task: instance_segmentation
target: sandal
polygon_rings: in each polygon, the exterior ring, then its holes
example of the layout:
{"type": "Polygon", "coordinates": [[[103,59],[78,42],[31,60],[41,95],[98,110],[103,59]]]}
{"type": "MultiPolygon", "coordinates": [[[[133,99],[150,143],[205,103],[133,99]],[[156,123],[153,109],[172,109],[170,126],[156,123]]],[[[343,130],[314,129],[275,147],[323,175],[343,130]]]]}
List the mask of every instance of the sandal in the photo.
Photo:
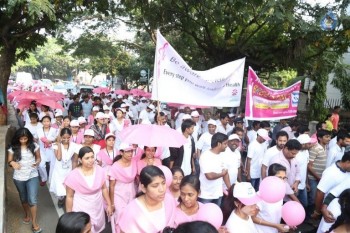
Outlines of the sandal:
{"type": "Polygon", "coordinates": [[[39,225],[37,228],[32,227],[32,232],[35,233],[41,233],[42,231],[42,230],[39,225]]]}
{"type": "Polygon", "coordinates": [[[23,218],[22,221],[23,224],[29,225],[31,223],[31,219],[29,217],[28,219],[30,220],[26,221],[25,219],[27,218],[23,218]]]}

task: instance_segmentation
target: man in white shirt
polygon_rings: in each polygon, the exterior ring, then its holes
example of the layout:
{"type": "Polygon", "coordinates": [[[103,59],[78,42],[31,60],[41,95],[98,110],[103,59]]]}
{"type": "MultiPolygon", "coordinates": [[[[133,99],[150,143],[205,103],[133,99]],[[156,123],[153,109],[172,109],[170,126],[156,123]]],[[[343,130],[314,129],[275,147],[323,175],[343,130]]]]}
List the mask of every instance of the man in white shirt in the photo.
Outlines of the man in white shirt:
{"type": "Polygon", "coordinates": [[[194,128],[194,132],[193,135],[192,135],[196,143],[197,143],[199,135],[201,134],[201,124],[199,122],[199,116],[200,116],[197,110],[191,112],[191,117],[192,119],[196,124],[194,128]]]}
{"type": "MultiPolygon", "coordinates": [[[[147,122],[149,122],[147,121],[152,122],[150,118],[152,117],[153,114],[153,119],[154,117],[153,113],[151,113],[155,110],[155,106],[152,104],[151,104],[147,106],[147,108],[141,111],[139,117],[139,123],[140,125],[143,121],[147,122]]],[[[153,120],[154,122],[154,118],[153,120]]]]}
{"type": "Polygon", "coordinates": [[[88,118],[92,111],[92,106],[93,108],[92,102],[89,97],[88,95],[84,95],[83,98],[83,102],[81,103],[82,105],[83,111],[83,115],[85,119],[89,119],[88,118]]]}
{"type": "Polygon", "coordinates": [[[131,118],[133,124],[136,124],[138,120],[138,116],[140,111],[139,105],[138,107],[137,102],[133,97],[129,99],[131,100],[130,111],[131,111],[133,116],[132,119],[131,118]]]}
{"type": "MultiPolygon", "coordinates": [[[[225,151],[226,152],[222,153],[224,166],[228,171],[231,186],[237,182],[241,182],[241,155],[238,149],[241,140],[239,136],[236,134],[231,134],[228,139],[228,146],[225,151]]],[[[226,186],[225,185],[226,189],[227,189],[231,188],[226,186]]]]}
{"type": "Polygon", "coordinates": [[[267,169],[270,163],[271,158],[272,158],[280,152],[284,147],[288,140],[288,135],[285,131],[281,131],[276,134],[276,145],[266,150],[266,151],[263,156],[262,164],[261,169],[261,176],[263,180],[267,175],[267,169]]]}
{"type": "Polygon", "coordinates": [[[228,170],[224,168],[221,153],[225,151],[227,146],[228,140],[228,135],[221,133],[215,133],[212,138],[211,149],[204,152],[201,156],[199,161],[200,167],[200,174],[199,178],[201,191],[198,200],[203,203],[212,203],[216,204],[220,207],[223,194],[222,182],[224,182],[227,187],[231,186],[229,177],[228,170]]]}
{"type": "Polygon", "coordinates": [[[260,122],[258,121],[253,121],[252,126],[252,128],[247,132],[247,136],[249,140],[248,144],[249,143],[250,143],[254,141],[257,137],[257,132],[260,128],[260,122]]]}
{"type": "Polygon", "coordinates": [[[203,153],[208,150],[211,149],[211,140],[216,131],[216,121],[212,119],[211,118],[208,122],[208,132],[203,133],[196,144],[197,153],[198,157],[203,153]]]}
{"type": "Polygon", "coordinates": [[[265,129],[259,129],[257,132],[257,138],[253,141],[249,143],[247,155],[246,169],[247,175],[247,181],[251,182],[252,185],[256,191],[258,191],[260,182],[261,174],[261,168],[263,156],[265,152],[265,148],[264,142],[270,140],[270,136],[269,138],[268,133],[265,129]]]}
{"type": "Polygon", "coordinates": [[[329,167],[337,161],[340,160],[343,156],[345,151],[345,147],[349,146],[350,144],[350,134],[346,132],[342,131],[340,131],[337,135],[337,140],[336,144],[329,148],[327,156],[327,162],[326,166],[327,168],[329,167]]]}
{"type": "Polygon", "coordinates": [[[217,132],[220,132],[227,135],[231,134],[233,127],[228,124],[229,120],[229,117],[227,113],[221,112],[219,118],[219,120],[217,122],[217,132]]]}

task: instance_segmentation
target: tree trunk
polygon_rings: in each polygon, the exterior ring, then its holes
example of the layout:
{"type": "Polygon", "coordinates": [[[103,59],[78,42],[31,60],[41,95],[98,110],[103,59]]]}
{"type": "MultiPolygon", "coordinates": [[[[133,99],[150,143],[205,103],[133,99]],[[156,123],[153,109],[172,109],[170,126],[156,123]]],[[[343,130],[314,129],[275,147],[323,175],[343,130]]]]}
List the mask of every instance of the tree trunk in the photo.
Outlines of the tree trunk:
{"type": "MultiPolygon", "coordinates": [[[[14,48],[3,47],[0,51],[0,88],[3,94],[4,102],[5,103],[1,103],[6,107],[7,107],[7,90],[8,82],[11,72],[11,67],[15,60],[15,57],[16,49],[14,48]]],[[[0,121],[0,125],[5,125],[7,124],[6,120],[4,121],[0,121]]]]}

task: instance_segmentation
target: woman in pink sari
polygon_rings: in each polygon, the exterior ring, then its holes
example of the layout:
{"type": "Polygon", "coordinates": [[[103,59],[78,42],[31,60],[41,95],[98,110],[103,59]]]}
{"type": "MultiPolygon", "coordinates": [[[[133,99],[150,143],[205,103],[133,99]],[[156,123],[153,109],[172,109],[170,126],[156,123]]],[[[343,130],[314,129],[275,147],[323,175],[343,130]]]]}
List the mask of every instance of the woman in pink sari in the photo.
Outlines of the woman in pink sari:
{"type": "Polygon", "coordinates": [[[111,133],[108,133],[105,137],[106,144],[106,148],[100,150],[97,154],[97,160],[99,165],[103,168],[104,168],[107,175],[108,176],[109,175],[109,171],[114,162],[114,161],[119,153],[120,152],[115,149],[114,150],[115,136],[115,135],[111,133]]]}
{"type": "Polygon", "coordinates": [[[66,189],[66,211],[69,212],[76,211],[74,212],[81,211],[86,212],[91,218],[92,227],[91,232],[96,233],[101,232],[105,227],[105,214],[103,204],[103,200],[105,200],[107,204],[106,212],[109,217],[113,214],[113,208],[109,197],[108,190],[105,183],[106,177],[104,170],[99,166],[95,164],[95,159],[93,150],[89,147],[82,147],[79,151],[79,166],[70,172],[64,182],[66,189]]]}
{"type": "Polygon", "coordinates": [[[156,149],[155,147],[149,147],[145,146],[144,148],[144,152],[141,157],[141,158],[137,163],[138,174],[140,174],[141,170],[145,167],[151,165],[157,166],[161,166],[162,164],[161,160],[160,159],[155,157],[156,149]]]}
{"type": "Polygon", "coordinates": [[[72,134],[70,139],[70,143],[71,142],[78,144],[81,144],[83,141],[84,137],[82,132],[80,132],[79,128],[79,124],[78,120],[72,120],[70,123],[70,127],[72,134]]]}
{"type": "Polygon", "coordinates": [[[119,225],[122,233],[157,233],[162,231],[167,226],[172,226],[174,221],[175,202],[172,196],[166,192],[165,176],[161,169],[155,166],[147,166],[142,170],[140,175],[141,191],[134,200],[129,203],[121,214],[119,225]]]}
{"type": "Polygon", "coordinates": [[[169,187],[169,191],[173,196],[176,202],[178,202],[180,195],[180,184],[184,176],[184,174],[181,168],[179,167],[174,167],[171,169],[172,175],[172,182],[170,186],[169,187]]]}
{"type": "Polygon", "coordinates": [[[112,228],[113,232],[120,232],[119,221],[121,213],[130,202],[135,198],[136,192],[135,180],[137,173],[136,160],[132,156],[134,148],[128,144],[120,143],[120,152],[121,154],[116,157],[115,162],[112,166],[109,173],[110,177],[110,196],[111,200],[115,207],[115,212],[112,218],[112,228]]]}

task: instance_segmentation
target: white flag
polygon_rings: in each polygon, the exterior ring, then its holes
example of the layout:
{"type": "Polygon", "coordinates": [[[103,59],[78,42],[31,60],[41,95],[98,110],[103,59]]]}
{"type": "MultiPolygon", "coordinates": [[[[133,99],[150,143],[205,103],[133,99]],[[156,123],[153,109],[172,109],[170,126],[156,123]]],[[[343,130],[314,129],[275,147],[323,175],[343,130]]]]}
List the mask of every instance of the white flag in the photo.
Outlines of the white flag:
{"type": "Polygon", "coordinates": [[[152,91],[152,99],[164,102],[206,106],[236,107],[240,105],[244,68],[245,62],[245,58],[230,62],[220,66],[204,71],[198,71],[191,69],[188,65],[160,33],[158,29],[157,36],[157,42],[154,69],[154,75],[152,91]]]}

